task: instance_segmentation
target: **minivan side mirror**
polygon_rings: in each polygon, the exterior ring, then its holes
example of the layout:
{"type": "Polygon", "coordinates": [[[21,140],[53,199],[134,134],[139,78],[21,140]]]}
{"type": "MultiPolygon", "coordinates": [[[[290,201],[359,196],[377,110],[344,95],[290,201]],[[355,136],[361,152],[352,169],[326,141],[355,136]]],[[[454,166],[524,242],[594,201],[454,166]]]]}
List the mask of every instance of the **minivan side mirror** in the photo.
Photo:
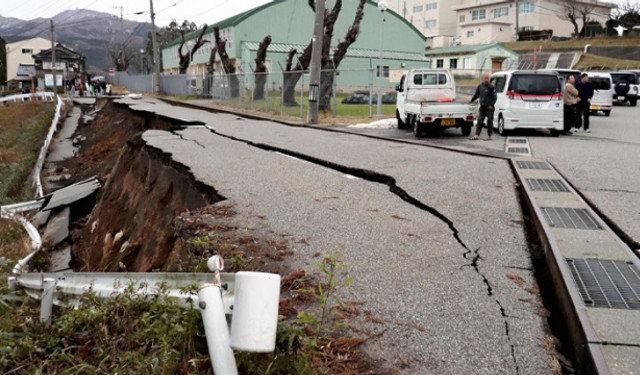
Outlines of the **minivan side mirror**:
{"type": "Polygon", "coordinates": [[[400,85],[396,85],[396,91],[399,92],[403,92],[404,90],[402,89],[400,85]]]}

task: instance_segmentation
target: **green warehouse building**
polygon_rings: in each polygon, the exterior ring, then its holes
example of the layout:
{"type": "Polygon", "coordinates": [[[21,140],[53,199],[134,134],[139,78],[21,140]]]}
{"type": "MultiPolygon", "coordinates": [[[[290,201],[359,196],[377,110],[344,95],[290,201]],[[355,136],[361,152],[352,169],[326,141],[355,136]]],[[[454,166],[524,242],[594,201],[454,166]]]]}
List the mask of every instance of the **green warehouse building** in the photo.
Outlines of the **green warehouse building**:
{"type": "MultiPolygon", "coordinates": [[[[311,40],[314,22],[314,14],[307,1],[297,0],[274,0],[274,1],[217,23],[222,37],[227,40],[227,52],[241,72],[251,73],[255,65],[255,59],[260,42],[269,34],[272,38],[272,43],[268,49],[266,65],[270,73],[269,84],[282,84],[282,71],[285,67],[288,53],[293,47],[298,50],[298,57],[311,40]]],[[[387,10],[384,14],[385,23],[384,28],[383,77],[384,87],[394,87],[398,71],[415,67],[429,67],[429,59],[425,57],[425,38],[413,25],[397,14],[387,10]]],[[[379,63],[380,33],[381,13],[374,2],[367,1],[358,39],[350,48],[345,58],[340,65],[338,82],[342,91],[350,87],[354,89],[367,87],[371,79],[370,67],[376,68],[379,63]]],[[[332,47],[336,46],[345,36],[355,17],[358,1],[354,0],[343,0],[342,10],[336,23],[332,47]]],[[[210,42],[206,44],[192,56],[192,62],[187,72],[190,75],[201,76],[205,74],[214,39],[212,27],[208,27],[204,38],[210,42]]],[[[178,74],[179,59],[178,50],[180,38],[163,47],[162,56],[165,74],[178,74]]],[[[200,32],[196,31],[186,35],[187,42],[196,38],[200,32]]],[[[222,72],[219,56],[216,56],[216,74],[222,72]]],[[[329,9],[335,4],[335,0],[329,0],[326,5],[329,9]]],[[[189,51],[185,45],[182,51],[189,51]]]]}

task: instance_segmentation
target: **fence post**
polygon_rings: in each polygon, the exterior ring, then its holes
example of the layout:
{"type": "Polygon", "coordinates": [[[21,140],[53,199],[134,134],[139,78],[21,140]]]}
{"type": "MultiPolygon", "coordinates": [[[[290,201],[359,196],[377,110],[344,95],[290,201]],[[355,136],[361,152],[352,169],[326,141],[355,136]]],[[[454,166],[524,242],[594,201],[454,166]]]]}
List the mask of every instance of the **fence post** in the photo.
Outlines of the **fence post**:
{"type": "Polygon", "coordinates": [[[304,69],[302,72],[301,95],[300,96],[300,117],[303,118],[304,114],[304,75],[304,69]]]}
{"type": "Polygon", "coordinates": [[[369,87],[369,118],[370,120],[373,116],[372,107],[373,103],[372,99],[373,81],[373,69],[371,60],[370,58],[370,62],[369,87]]]}
{"type": "Polygon", "coordinates": [[[53,302],[55,283],[55,279],[51,278],[45,278],[42,283],[43,289],[41,299],[41,307],[40,322],[44,323],[48,323],[50,321],[50,317],[52,313],[53,302]]]}
{"type": "Polygon", "coordinates": [[[337,77],[336,70],[334,67],[333,74],[333,118],[337,118],[337,83],[336,81],[337,77]]]}

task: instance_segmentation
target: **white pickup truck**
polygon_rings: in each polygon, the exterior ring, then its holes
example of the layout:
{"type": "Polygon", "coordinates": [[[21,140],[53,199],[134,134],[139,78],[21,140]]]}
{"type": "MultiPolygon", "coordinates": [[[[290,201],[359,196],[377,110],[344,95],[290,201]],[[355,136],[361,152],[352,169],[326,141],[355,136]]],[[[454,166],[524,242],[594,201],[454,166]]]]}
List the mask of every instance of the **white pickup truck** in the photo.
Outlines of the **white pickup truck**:
{"type": "Polygon", "coordinates": [[[454,77],[449,70],[416,68],[404,73],[399,84],[396,88],[397,93],[396,116],[399,128],[411,126],[416,137],[421,137],[423,132],[450,127],[461,128],[463,135],[467,136],[471,133],[475,119],[476,107],[466,101],[456,102],[456,89],[454,77]]]}

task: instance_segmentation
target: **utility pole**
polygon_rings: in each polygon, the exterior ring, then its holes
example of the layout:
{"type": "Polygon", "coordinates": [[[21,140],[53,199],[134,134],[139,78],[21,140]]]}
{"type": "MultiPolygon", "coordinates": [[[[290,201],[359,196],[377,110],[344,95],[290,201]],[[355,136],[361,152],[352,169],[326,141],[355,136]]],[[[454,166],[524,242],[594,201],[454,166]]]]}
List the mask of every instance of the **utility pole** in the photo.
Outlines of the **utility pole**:
{"type": "Polygon", "coordinates": [[[56,69],[55,71],[56,63],[56,58],[55,60],[56,55],[55,38],[54,26],[54,22],[52,19],[50,22],[51,37],[52,49],[52,64],[53,80],[54,102],[57,101],[57,94],[56,73],[56,69]]]}
{"type": "Polygon", "coordinates": [[[120,20],[120,31],[121,43],[124,39],[123,24],[123,6],[115,6],[112,8],[116,9],[120,9],[120,15],[121,13],[120,20]]]}
{"type": "Polygon", "coordinates": [[[159,51],[156,34],[155,27],[155,15],[153,7],[153,0],[150,0],[150,12],[152,27],[152,34],[153,54],[153,58],[155,70],[155,94],[159,95],[161,90],[160,79],[160,68],[159,51]]]}
{"type": "Polygon", "coordinates": [[[377,109],[377,115],[380,116],[382,115],[382,81],[384,77],[383,54],[384,30],[385,17],[385,13],[388,8],[386,1],[378,1],[378,8],[381,12],[380,19],[380,47],[379,54],[378,77],[378,86],[377,109]]]}
{"type": "Polygon", "coordinates": [[[516,30],[515,41],[518,41],[519,39],[519,1],[517,0],[515,0],[515,28],[516,30]]]}
{"type": "Polygon", "coordinates": [[[318,123],[319,96],[320,92],[321,64],[324,26],[325,0],[317,0],[315,5],[316,9],[315,19],[314,34],[312,42],[312,53],[310,71],[310,81],[309,100],[307,118],[307,122],[312,123],[318,123]]]}

